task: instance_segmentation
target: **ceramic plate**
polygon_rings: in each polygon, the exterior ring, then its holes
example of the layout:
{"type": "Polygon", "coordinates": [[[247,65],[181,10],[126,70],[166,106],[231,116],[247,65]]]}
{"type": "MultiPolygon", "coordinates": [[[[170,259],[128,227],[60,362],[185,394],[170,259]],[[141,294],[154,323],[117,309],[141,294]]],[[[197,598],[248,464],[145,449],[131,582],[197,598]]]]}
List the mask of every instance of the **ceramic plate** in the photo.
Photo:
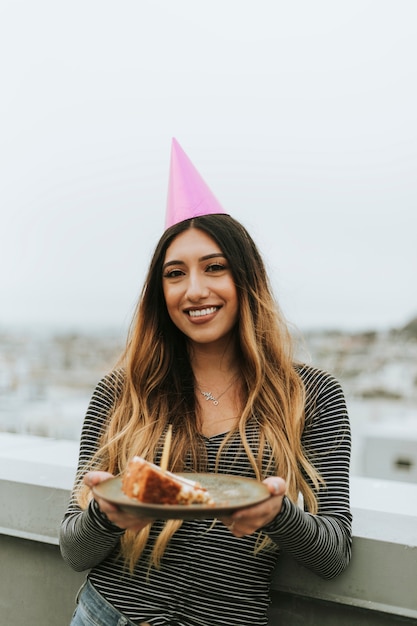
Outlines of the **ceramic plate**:
{"type": "Polygon", "coordinates": [[[127,512],[135,514],[139,517],[147,517],[155,519],[210,519],[228,515],[237,510],[251,506],[266,500],[270,495],[266,485],[256,480],[237,476],[209,473],[188,473],[179,475],[198,482],[209,491],[215,505],[200,504],[178,505],[161,505],[142,503],[125,495],[122,490],[120,477],[109,479],[95,486],[93,490],[95,495],[108,501],[127,512]]]}

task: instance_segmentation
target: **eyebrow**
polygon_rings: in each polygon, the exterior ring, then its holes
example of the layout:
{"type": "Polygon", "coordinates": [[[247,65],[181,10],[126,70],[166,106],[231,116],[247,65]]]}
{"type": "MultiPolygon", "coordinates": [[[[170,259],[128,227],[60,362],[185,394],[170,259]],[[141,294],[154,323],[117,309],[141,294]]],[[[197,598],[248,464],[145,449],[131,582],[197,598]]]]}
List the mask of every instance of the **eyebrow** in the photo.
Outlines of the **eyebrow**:
{"type": "MultiPolygon", "coordinates": [[[[214,258],[222,257],[222,258],[226,259],[226,255],[221,252],[217,252],[211,254],[205,255],[199,258],[197,262],[200,262],[214,258]]],[[[185,265],[184,261],[180,260],[170,260],[163,265],[163,270],[172,265],[185,265]]]]}

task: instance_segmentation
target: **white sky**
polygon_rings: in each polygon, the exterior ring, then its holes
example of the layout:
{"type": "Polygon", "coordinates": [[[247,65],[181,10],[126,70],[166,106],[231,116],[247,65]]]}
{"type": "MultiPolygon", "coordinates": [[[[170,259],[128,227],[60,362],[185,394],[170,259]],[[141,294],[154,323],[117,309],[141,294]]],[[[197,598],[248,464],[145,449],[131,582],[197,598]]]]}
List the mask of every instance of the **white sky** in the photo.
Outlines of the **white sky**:
{"type": "Polygon", "coordinates": [[[125,326],[129,321],[153,249],[163,229],[171,138],[175,136],[227,211],[247,226],[264,255],[277,296],[288,319],[302,329],[321,327],[362,329],[400,326],[417,314],[417,70],[417,4],[416,0],[284,1],[210,0],[47,1],[2,0],[0,7],[0,328],[13,324],[62,326],[125,326]]]}

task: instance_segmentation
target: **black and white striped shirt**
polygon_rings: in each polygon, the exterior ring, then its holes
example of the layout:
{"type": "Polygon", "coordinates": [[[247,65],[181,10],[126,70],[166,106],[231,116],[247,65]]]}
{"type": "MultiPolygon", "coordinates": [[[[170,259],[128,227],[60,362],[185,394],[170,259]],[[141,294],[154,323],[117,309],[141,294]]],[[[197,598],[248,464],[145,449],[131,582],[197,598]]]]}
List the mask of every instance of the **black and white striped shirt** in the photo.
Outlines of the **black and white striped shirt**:
{"type": "MultiPolygon", "coordinates": [[[[278,556],[278,549],[254,554],[256,535],[235,538],[219,520],[212,527],[212,520],[185,521],[169,543],[159,570],[152,569],[149,577],[146,557],[140,560],[132,577],[119,557],[119,541],[122,531],[107,521],[93,501],[85,511],[81,511],[72,497],[61,528],[60,542],[63,558],[77,571],[90,570],[88,577],[96,589],[112,604],[134,622],[146,621],[153,626],[165,626],[173,622],[183,626],[266,626],[271,575],[278,556]]],[[[326,483],[318,492],[319,510],[317,515],[310,515],[285,497],[280,515],[263,530],[279,547],[324,578],[331,578],[342,572],[349,562],[351,553],[351,515],[349,505],[350,428],[344,395],[338,382],[329,374],[308,366],[298,366],[297,370],[306,388],[306,422],[302,439],[303,448],[326,483]]],[[[91,400],[82,431],[79,467],[83,467],[96,450],[99,437],[113,403],[114,386],[105,377],[98,385],[91,400]]],[[[255,477],[237,433],[229,449],[231,462],[223,461],[218,472],[255,477]]],[[[208,471],[214,471],[216,455],[224,435],[205,438],[208,456],[208,471]]],[[[148,556],[152,545],[164,522],[156,522],[152,525],[150,538],[144,557],[148,556]]],[[[256,424],[248,424],[248,439],[257,440],[256,424]]]]}

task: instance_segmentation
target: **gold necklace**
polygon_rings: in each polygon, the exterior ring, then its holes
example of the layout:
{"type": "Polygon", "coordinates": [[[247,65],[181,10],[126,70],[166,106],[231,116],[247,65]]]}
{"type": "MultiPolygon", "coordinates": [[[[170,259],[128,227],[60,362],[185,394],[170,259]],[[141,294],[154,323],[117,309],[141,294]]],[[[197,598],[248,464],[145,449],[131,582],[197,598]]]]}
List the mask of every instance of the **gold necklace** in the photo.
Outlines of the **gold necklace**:
{"type": "Polygon", "coordinates": [[[217,398],[209,391],[204,391],[199,387],[197,387],[200,393],[205,397],[206,401],[210,401],[214,404],[212,405],[218,406],[220,398],[231,388],[235,381],[237,377],[237,375],[232,378],[232,379],[230,383],[227,387],[217,398]]]}

